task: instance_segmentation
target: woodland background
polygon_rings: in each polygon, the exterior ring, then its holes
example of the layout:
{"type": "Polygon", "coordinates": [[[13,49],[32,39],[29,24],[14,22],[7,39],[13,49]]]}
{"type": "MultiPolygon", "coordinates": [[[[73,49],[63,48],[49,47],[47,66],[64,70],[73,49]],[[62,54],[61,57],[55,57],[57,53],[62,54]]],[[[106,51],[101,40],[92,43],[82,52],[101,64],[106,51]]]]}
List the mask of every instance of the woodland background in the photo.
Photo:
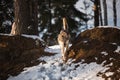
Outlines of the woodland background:
{"type": "Polygon", "coordinates": [[[68,0],[70,1],[62,0],[1,0],[0,3],[0,33],[7,33],[9,34],[11,30],[13,22],[15,22],[18,29],[17,28],[18,35],[23,34],[35,35],[39,35],[46,43],[44,44],[50,45],[57,44],[56,38],[62,28],[62,18],[65,17],[66,17],[69,27],[69,31],[72,37],[71,41],[73,41],[76,36],[81,32],[87,29],[88,29],[99,26],[108,26],[106,25],[114,26],[119,26],[119,17],[118,13],[119,11],[119,7],[120,1],[118,0],[68,0]]]}

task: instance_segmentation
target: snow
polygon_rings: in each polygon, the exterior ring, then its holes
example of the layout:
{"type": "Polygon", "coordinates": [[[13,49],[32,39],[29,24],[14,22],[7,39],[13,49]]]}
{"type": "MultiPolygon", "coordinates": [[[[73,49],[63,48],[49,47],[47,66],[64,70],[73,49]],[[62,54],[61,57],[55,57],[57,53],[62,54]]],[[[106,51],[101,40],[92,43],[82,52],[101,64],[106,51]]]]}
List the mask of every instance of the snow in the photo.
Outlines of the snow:
{"type": "MultiPolygon", "coordinates": [[[[108,23],[109,25],[113,25],[113,0],[106,0],[107,4],[107,6],[108,10],[107,8],[108,14],[108,23]]],[[[116,0],[116,4],[117,12],[117,22],[118,20],[117,25],[119,25],[120,27],[120,14],[119,16],[120,11],[119,6],[120,8],[120,0],[116,0]]],[[[104,0],[102,0],[102,1],[103,1],[104,0]]]]}
{"type": "Polygon", "coordinates": [[[117,45],[117,43],[110,43],[113,45],[117,45]]]}
{"type": "MultiPolygon", "coordinates": [[[[88,14],[92,16],[94,16],[94,11],[92,9],[94,5],[95,4],[90,1],[92,0],[78,0],[75,5],[74,5],[77,10],[84,13],[88,14]],[[84,1],[88,6],[89,4],[89,8],[85,9],[84,1]]],[[[108,24],[109,26],[114,25],[113,20],[113,0],[106,0],[107,4],[107,10],[108,16],[107,14],[108,18],[108,24]]],[[[116,0],[117,16],[117,25],[120,26],[120,17],[119,12],[120,14],[120,8],[119,10],[120,5],[118,4],[120,4],[120,0],[116,0]]],[[[104,14],[103,5],[103,0],[99,0],[101,1],[102,15],[103,19],[104,19],[104,15],[103,12],[104,14]]],[[[94,22],[93,24],[94,20],[90,20],[89,22],[88,20],[88,25],[93,26],[94,22]]],[[[104,21],[105,20],[103,20],[103,21],[104,21]]]]}
{"type": "Polygon", "coordinates": [[[89,41],[86,40],[84,41],[83,42],[83,43],[87,43],[89,41]]]}
{"type": "Polygon", "coordinates": [[[49,30],[45,28],[42,32],[39,33],[40,38],[42,39],[43,35],[49,30]]]}
{"type": "MultiPolygon", "coordinates": [[[[29,35],[23,34],[20,36],[23,36],[28,38],[37,39],[41,41],[43,41],[39,36],[33,35],[29,35]]],[[[0,33],[0,35],[13,36],[15,35],[8,34],[0,33]]]]}
{"type": "Polygon", "coordinates": [[[98,28],[115,28],[120,30],[120,27],[114,26],[98,26],[98,28]]]}
{"type": "Polygon", "coordinates": [[[115,51],[115,52],[120,53],[120,46],[118,46],[116,50],[115,51]]]}
{"type": "Polygon", "coordinates": [[[105,55],[109,55],[108,54],[107,52],[101,52],[101,54],[105,55]]]}
{"type": "MultiPolygon", "coordinates": [[[[76,3],[75,5],[74,3],[74,7],[79,11],[88,15],[87,17],[91,18],[90,17],[92,18],[93,15],[94,17],[94,13],[92,9],[92,8],[94,4],[94,3],[89,0],[78,0],[76,3]],[[85,5],[86,3],[86,7],[85,5]],[[88,8],[88,6],[89,6],[89,7],[88,8]]],[[[91,19],[87,21],[88,26],[86,27],[89,29],[93,28],[94,26],[94,19],[91,19]]],[[[84,32],[82,31],[86,30],[85,26],[80,26],[80,30],[79,28],[80,32],[84,32]],[[82,27],[83,27],[83,28],[82,29],[82,27]]],[[[76,21],[80,21],[78,18],[76,21]]]]}
{"type": "Polygon", "coordinates": [[[30,35],[22,34],[22,36],[29,38],[35,39],[39,39],[40,41],[44,41],[38,36],[34,35],[30,35]]]}
{"type": "Polygon", "coordinates": [[[114,72],[107,72],[106,75],[108,77],[114,74],[112,73],[114,72]]]}
{"type": "MultiPolygon", "coordinates": [[[[11,76],[6,80],[104,80],[103,78],[99,76],[100,77],[96,76],[98,72],[103,71],[104,71],[109,68],[103,67],[103,64],[98,64],[95,62],[93,62],[89,64],[80,62],[78,63],[72,63],[71,64],[72,60],[70,60],[66,63],[67,64],[63,63],[60,52],[60,47],[57,45],[54,46],[51,46],[45,49],[45,51],[50,52],[56,53],[54,54],[56,55],[45,57],[47,56],[43,57],[40,57],[39,60],[43,60],[47,62],[45,63],[40,63],[40,64],[36,66],[28,67],[24,68],[24,72],[23,70],[19,75],[15,76],[11,76]]],[[[108,73],[108,75],[110,75],[113,73],[108,73]]]]}
{"type": "Polygon", "coordinates": [[[13,35],[8,34],[0,33],[0,35],[12,36],[13,35]]]}
{"type": "Polygon", "coordinates": [[[5,25],[9,25],[10,26],[12,24],[11,21],[7,20],[5,21],[4,21],[2,25],[5,26],[5,25]]]}
{"type": "Polygon", "coordinates": [[[81,12],[88,14],[94,15],[94,12],[92,11],[92,7],[94,4],[89,0],[78,0],[74,6],[75,8],[81,12]],[[85,7],[87,6],[87,8],[85,7]],[[86,6],[85,5],[86,3],[86,6]],[[88,8],[88,6],[89,6],[89,7],[88,8]]]}

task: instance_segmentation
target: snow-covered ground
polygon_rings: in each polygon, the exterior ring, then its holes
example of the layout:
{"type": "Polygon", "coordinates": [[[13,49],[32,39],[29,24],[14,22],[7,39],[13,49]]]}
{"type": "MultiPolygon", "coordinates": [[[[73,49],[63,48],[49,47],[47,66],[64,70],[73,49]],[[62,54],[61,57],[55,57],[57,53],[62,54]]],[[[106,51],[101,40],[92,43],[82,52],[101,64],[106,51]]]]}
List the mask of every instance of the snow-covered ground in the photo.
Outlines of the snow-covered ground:
{"type": "MultiPolygon", "coordinates": [[[[16,76],[11,76],[6,80],[104,80],[103,78],[99,76],[98,78],[97,73],[99,72],[103,72],[108,69],[108,68],[101,66],[104,64],[100,64],[100,65],[94,62],[93,62],[89,64],[80,62],[78,63],[71,63],[72,60],[69,60],[66,64],[62,62],[60,51],[60,47],[57,45],[53,46],[49,46],[51,47],[45,49],[45,51],[50,52],[57,53],[54,56],[42,57],[38,59],[46,61],[46,63],[40,63],[39,65],[31,67],[27,67],[23,69],[25,70],[18,75],[16,76]]],[[[108,73],[108,75],[110,75],[113,73],[108,73]]]]}

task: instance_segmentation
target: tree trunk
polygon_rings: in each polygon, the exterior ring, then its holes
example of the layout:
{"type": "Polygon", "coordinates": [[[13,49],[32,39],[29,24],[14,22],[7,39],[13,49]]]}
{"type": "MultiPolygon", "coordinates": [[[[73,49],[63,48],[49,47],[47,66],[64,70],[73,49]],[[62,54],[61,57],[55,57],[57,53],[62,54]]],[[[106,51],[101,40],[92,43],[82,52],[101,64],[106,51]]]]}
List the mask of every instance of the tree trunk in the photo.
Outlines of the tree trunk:
{"type": "Polygon", "coordinates": [[[36,0],[14,0],[15,14],[15,25],[13,26],[16,26],[16,30],[15,28],[16,32],[15,30],[16,34],[14,35],[27,34],[38,35],[38,28],[37,23],[38,25],[37,14],[37,4],[36,0]]]}
{"type": "Polygon", "coordinates": [[[116,0],[113,0],[113,16],[114,26],[117,26],[117,15],[116,4],[116,0]]]}
{"type": "Polygon", "coordinates": [[[107,14],[107,7],[106,0],[103,0],[103,4],[104,14],[104,25],[108,25],[107,14]]]}
{"type": "Polygon", "coordinates": [[[52,17],[51,12],[51,0],[49,0],[49,25],[51,28],[51,21],[52,17]]]}
{"type": "Polygon", "coordinates": [[[100,0],[98,0],[99,2],[99,13],[100,23],[102,27],[103,25],[102,14],[101,8],[101,4],[100,0]]]}
{"type": "MultiPolygon", "coordinates": [[[[37,35],[38,35],[38,16],[37,18],[38,14],[38,7],[37,9],[38,5],[38,0],[30,0],[30,1],[31,5],[30,3],[31,9],[30,7],[30,12],[31,16],[30,14],[31,18],[31,22],[30,20],[31,23],[30,34],[37,35]]],[[[29,1],[29,0],[28,0],[28,1],[29,1]]]]}
{"type": "Polygon", "coordinates": [[[2,18],[0,13],[0,30],[2,26],[2,18]]]}
{"type": "Polygon", "coordinates": [[[95,27],[99,26],[99,0],[95,0],[94,3],[94,25],[95,27]]]}

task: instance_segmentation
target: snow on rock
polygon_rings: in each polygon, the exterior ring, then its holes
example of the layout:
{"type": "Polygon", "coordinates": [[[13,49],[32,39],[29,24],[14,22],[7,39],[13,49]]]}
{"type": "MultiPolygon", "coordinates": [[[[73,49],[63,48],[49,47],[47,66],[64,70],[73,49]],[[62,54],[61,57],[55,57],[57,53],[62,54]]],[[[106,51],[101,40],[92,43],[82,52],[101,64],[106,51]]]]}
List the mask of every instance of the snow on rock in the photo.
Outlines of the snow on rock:
{"type": "MultiPolygon", "coordinates": [[[[38,45],[39,45],[40,43],[41,41],[43,46],[45,42],[44,43],[44,39],[43,41],[39,36],[35,35],[30,35],[22,34],[21,36],[28,38],[31,38],[37,41],[35,41],[37,46],[38,45]]],[[[5,35],[9,36],[13,36],[15,35],[8,34],[4,34],[0,33],[0,35],[5,35]]]]}
{"type": "Polygon", "coordinates": [[[117,45],[117,43],[111,43],[109,44],[116,45],[117,45]]]}
{"type": "Polygon", "coordinates": [[[44,41],[38,36],[34,35],[30,35],[22,34],[22,36],[34,39],[39,39],[40,41],[44,41]]]}
{"type": "Polygon", "coordinates": [[[107,52],[101,52],[101,54],[105,55],[109,55],[108,54],[107,52]]]}
{"type": "Polygon", "coordinates": [[[61,58],[60,49],[61,48],[57,45],[44,49],[46,50],[44,51],[50,52],[57,53],[53,56],[39,58],[40,60],[44,60],[47,62],[45,63],[40,63],[39,65],[31,67],[24,68],[24,71],[19,74],[20,75],[15,76],[11,76],[6,80],[105,80],[101,78],[103,77],[97,76],[96,76],[99,71],[102,71],[107,69],[101,65],[103,65],[104,64],[99,64],[99,65],[95,62],[93,62],[89,64],[80,62],[78,63],[71,63],[69,59],[69,62],[65,64],[65,62],[64,64],[61,58]]]}
{"type": "Polygon", "coordinates": [[[115,51],[115,52],[120,53],[120,46],[118,46],[116,50],[115,51]]]}
{"type": "Polygon", "coordinates": [[[9,34],[0,33],[0,35],[2,35],[13,36],[9,34]]]}
{"type": "MultiPolygon", "coordinates": [[[[39,39],[40,41],[44,41],[38,36],[34,35],[30,35],[22,34],[21,36],[34,39],[39,39]]],[[[1,35],[14,36],[10,34],[5,34],[1,33],[0,34],[1,35]]]]}
{"type": "Polygon", "coordinates": [[[116,26],[97,26],[100,28],[115,28],[120,30],[120,27],[116,26]]]}

